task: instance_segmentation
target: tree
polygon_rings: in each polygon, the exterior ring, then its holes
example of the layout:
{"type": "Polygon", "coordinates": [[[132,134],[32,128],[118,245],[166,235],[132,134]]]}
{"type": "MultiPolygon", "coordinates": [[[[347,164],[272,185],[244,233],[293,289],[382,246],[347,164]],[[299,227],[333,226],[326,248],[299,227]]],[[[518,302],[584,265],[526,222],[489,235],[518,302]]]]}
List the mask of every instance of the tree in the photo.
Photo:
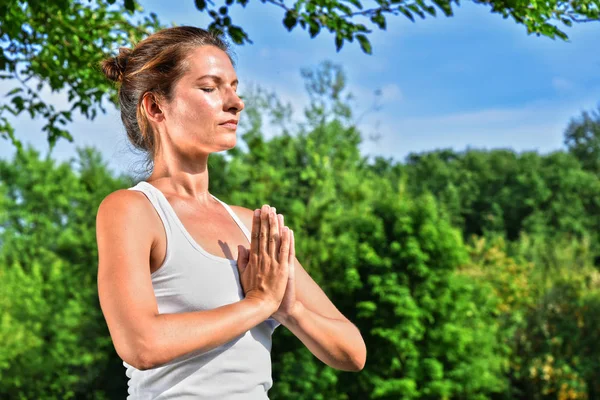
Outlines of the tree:
{"type": "Polygon", "coordinates": [[[58,165],[50,158],[42,159],[35,150],[25,149],[11,161],[0,159],[0,185],[2,221],[0,227],[0,319],[0,337],[5,344],[0,351],[0,397],[8,399],[104,399],[121,398],[127,389],[124,379],[112,379],[115,372],[123,368],[117,357],[99,306],[96,285],[97,248],[95,238],[95,214],[101,201],[108,193],[131,184],[131,179],[113,177],[98,152],[90,149],[80,150],[75,161],[58,165]]]}
{"type": "Polygon", "coordinates": [[[21,145],[7,117],[11,115],[18,117],[27,112],[31,118],[40,117],[46,122],[41,131],[46,132],[51,149],[60,137],[73,141],[66,127],[72,120],[73,113],[77,111],[89,119],[94,119],[98,111],[106,112],[104,104],[107,100],[117,106],[116,87],[103,76],[98,63],[121,46],[128,46],[161,27],[156,16],[151,14],[136,22],[132,22],[135,13],[122,7],[109,9],[105,1],[99,0],[88,6],[76,0],[55,0],[46,3],[23,1],[9,1],[0,3],[0,79],[8,80],[15,85],[7,94],[8,99],[0,103],[0,136],[9,140],[20,149],[21,145]],[[58,110],[39,94],[45,88],[55,92],[63,91],[68,99],[66,109],[58,110]]]}
{"type": "Polygon", "coordinates": [[[581,163],[584,169],[600,175],[600,105],[597,110],[589,112],[584,111],[580,117],[571,119],[565,133],[564,142],[568,149],[581,163]]]}
{"type": "MultiPolygon", "coordinates": [[[[382,30],[386,29],[387,23],[386,16],[402,15],[414,22],[416,16],[424,19],[427,14],[435,17],[439,11],[449,18],[455,13],[453,8],[460,5],[459,0],[433,0],[429,2],[422,0],[376,0],[376,7],[364,9],[363,3],[359,0],[342,1],[338,0],[300,0],[290,5],[281,0],[263,0],[263,3],[269,3],[284,10],[283,24],[289,32],[299,25],[304,30],[308,29],[310,36],[314,37],[320,33],[322,29],[326,29],[335,36],[336,49],[340,51],[345,41],[352,42],[356,39],[365,53],[371,53],[372,47],[366,35],[373,31],[362,23],[356,21],[361,18],[368,18],[372,24],[382,30]]],[[[516,2],[508,2],[504,0],[474,0],[475,3],[490,7],[490,12],[500,14],[505,18],[512,17],[516,23],[525,25],[528,34],[544,35],[553,38],[558,37],[565,40],[569,37],[552,22],[559,22],[569,27],[575,22],[583,22],[600,21],[600,2],[596,0],[564,1],[558,0],[549,0],[533,3],[528,1],[516,2]]],[[[239,26],[234,25],[228,14],[229,7],[236,3],[244,7],[248,4],[249,0],[226,0],[224,5],[217,6],[212,1],[202,0],[195,0],[196,7],[201,11],[206,11],[213,19],[210,28],[228,34],[235,43],[242,44],[247,42],[252,43],[245,31],[239,26]]]]}
{"type": "Polygon", "coordinates": [[[469,150],[462,152],[442,150],[409,155],[403,171],[409,190],[417,194],[431,192],[438,198],[454,224],[460,228],[465,237],[500,234],[510,241],[517,240],[523,232],[551,237],[569,235],[580,238],[587,237],[591,239],[593,250],[600,255],[600,238],[596,228],[600,222],[600,176],[583,169],[575,156],[564,151],[543,155],[532,152],[516,153],[510,150],[497,149],[488,151],[482,150],[469,150]]]}

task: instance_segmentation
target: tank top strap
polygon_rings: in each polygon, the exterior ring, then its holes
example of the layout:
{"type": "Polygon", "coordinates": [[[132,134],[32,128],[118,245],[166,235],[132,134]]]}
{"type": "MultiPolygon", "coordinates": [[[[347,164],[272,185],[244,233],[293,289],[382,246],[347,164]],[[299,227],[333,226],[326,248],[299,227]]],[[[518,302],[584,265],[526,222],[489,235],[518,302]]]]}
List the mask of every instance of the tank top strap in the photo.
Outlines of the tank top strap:
{"type": "Polygon", "coordinates": [[[211,194],[212,197],[216,200],[220,202],[226,209],[230,215],[234,220],[238,226],[243,232],[247,238],[248,242],[251,242],[251,234],[247,227],[246,226],[239,218],[236,214],[230,207],[230,206],[213,195],[211,194]]]}
{"type": "Polygon", "coordinates": [[[173,222],[169,217],[168,209],[166,207],[162,202],[161,198],[155,193],[153,186],[144,181],[142,181],[132,187],[128,188],[128,190],[133,190],[142,192],[148,199],[156,211],[160,218],[163,224],[167,238],[167,242],[171,244],[170,240],[173,234],[174,226],[173,222]]]}

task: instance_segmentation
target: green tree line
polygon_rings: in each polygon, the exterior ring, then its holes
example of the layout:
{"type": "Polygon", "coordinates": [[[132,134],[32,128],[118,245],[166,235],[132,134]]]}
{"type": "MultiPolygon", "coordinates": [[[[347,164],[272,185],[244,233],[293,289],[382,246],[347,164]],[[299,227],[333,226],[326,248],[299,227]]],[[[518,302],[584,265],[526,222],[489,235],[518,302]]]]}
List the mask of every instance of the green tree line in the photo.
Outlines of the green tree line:
{"type": "MultiPolygon", "coordinates": [[[[345,75],[340,67],[326,63],[303,72],[311,102],[299,123],[291,123],[291,106],[283,104],[276,95],[257,88],[245,94],[247,102],[239,145],[225,154],[210,155],[211,192],[227,203],[254,208],[266,203],[276,206],[296,234],[297,257],[343,313],[358,326],[368,347],[367,364],[359,374],[334,370],[318,360],[284,326],[274,333],[272,354],[274,385],[269,394],[272,399],[600,399],[600,373],[596,367],[600,352],[600,286],[599,261],[600,177],[591,149],[598,145],[600,120],[594,115],[573,119],[564,133],[567,150],[544,154],[506,150],[439,150],[409,155],[404,162],[362,156],[358,148],[364,137],[353,121],[353,109],[347,99],[345,75]],[[282,133],[267,140],[265,131],[279,125],[282,133]]],[[[25,146],[10,160],[0,160],[0,341],[0,399],[119,399],[127,394],[125,370],[115,351],[98,304],[96,277],[95,213],[102,199],[111,191],[131,186],[144,176],[115,175],[95,148],[80,148],[72,161],[60,163],[25,146]]]]}

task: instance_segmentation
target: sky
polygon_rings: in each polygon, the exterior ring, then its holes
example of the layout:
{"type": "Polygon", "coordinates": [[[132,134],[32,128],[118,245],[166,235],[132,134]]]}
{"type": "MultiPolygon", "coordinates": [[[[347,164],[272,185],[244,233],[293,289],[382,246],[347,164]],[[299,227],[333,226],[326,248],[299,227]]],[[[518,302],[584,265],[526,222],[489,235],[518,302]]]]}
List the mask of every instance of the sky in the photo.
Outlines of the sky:
{"type": "MultiPolygon", "coordinates": [[[[234,47],[237,62],[236,67],[241,93],[252,84],[275,92],[283,101],[292,103],[297,119],[309,101],[299,69],[317,67],[322,61],[329,60],[342,66],[348,78],[348,92],[353,93],[355,115],[366,113],[358,125],[365,139],[360,148],[364,156],[382,156],[401,161],[411,152],[421,152],[441,148],[452,148],[459,151],[469,148],[510,148],[520,152],[533,150],[543,153],[564,149],[563,134],[570,120],[600,106],[600,52],[597,44],[600,37],[600,23],[584,23],[564,28],[570,41],[527,35],[525,27],[490,11],[487,6],[467,2],[455,9],[455,16],[446,17],[439,11],[437,17],[417,18],[414,23],[403,16],[388,16],[386,32],[370,24],[373,31],[369,36],[373,49],[373,55],[364,54],[357,43],[346,43],[340,52],[335,51],[334,36],[324,29],[314,40],[299,27],[288,33],[282,22],[285,11],[275,6],[253,0],[246,8],[236,5],[229,10],[234,23],[243,27],[254,43],[234,47]],[[376,90],[381,90],[380,109],[372,110],[376,90]],[[371,134],[379,134],[379,141],[368,140],[371,134]]],[[[110,105],[107,113],[91,121],[76,116],[70,129],[75,139],[73,143],[61,139],[52,153],[59,161],[75,156],[75,146],[95,146],[101,151],[113,170],[124,173],[132,169],[142,158],[131,151],[117,110],[110,105]]],[[[192,25],[206,28],[212,19],[196,9],[192,0],[174,3],[157,0],[141,2],[145,10],[155,12],[163,24],[192,25]]],[[[13,120],[18,138],[46,154],[49,147],[41,130],[43,122],[24,116],[13,120]]],[[[61,110],[67,103],[64,93],[53,94],[46,91],[44,95],[61,110]]],[[[15,151],[8,142],[0,139],[0,158],[10,158],[15,151]]],[[[14,86],[9,82],[0,82],[0,93],[5,93],[14,86]]],[[[277,133],[266,125],[264,131],[266,138],[277,133]]]]}

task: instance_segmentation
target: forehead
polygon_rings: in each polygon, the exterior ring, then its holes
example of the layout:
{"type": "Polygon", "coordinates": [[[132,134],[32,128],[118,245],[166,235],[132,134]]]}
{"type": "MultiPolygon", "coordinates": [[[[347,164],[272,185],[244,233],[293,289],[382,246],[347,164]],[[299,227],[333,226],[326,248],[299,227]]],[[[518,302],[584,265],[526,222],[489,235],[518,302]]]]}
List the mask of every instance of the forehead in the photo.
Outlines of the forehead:
{"type": "Polygon", "coordinates": [[[219,48],[212,46],[202,46],[193,50],[187,59],[188,63],[186,78],[193,80],[205,75],[215,75],[220,77],[227,81],[231,81],[237,78],[235,70],[227,54],[219,48]]]}

